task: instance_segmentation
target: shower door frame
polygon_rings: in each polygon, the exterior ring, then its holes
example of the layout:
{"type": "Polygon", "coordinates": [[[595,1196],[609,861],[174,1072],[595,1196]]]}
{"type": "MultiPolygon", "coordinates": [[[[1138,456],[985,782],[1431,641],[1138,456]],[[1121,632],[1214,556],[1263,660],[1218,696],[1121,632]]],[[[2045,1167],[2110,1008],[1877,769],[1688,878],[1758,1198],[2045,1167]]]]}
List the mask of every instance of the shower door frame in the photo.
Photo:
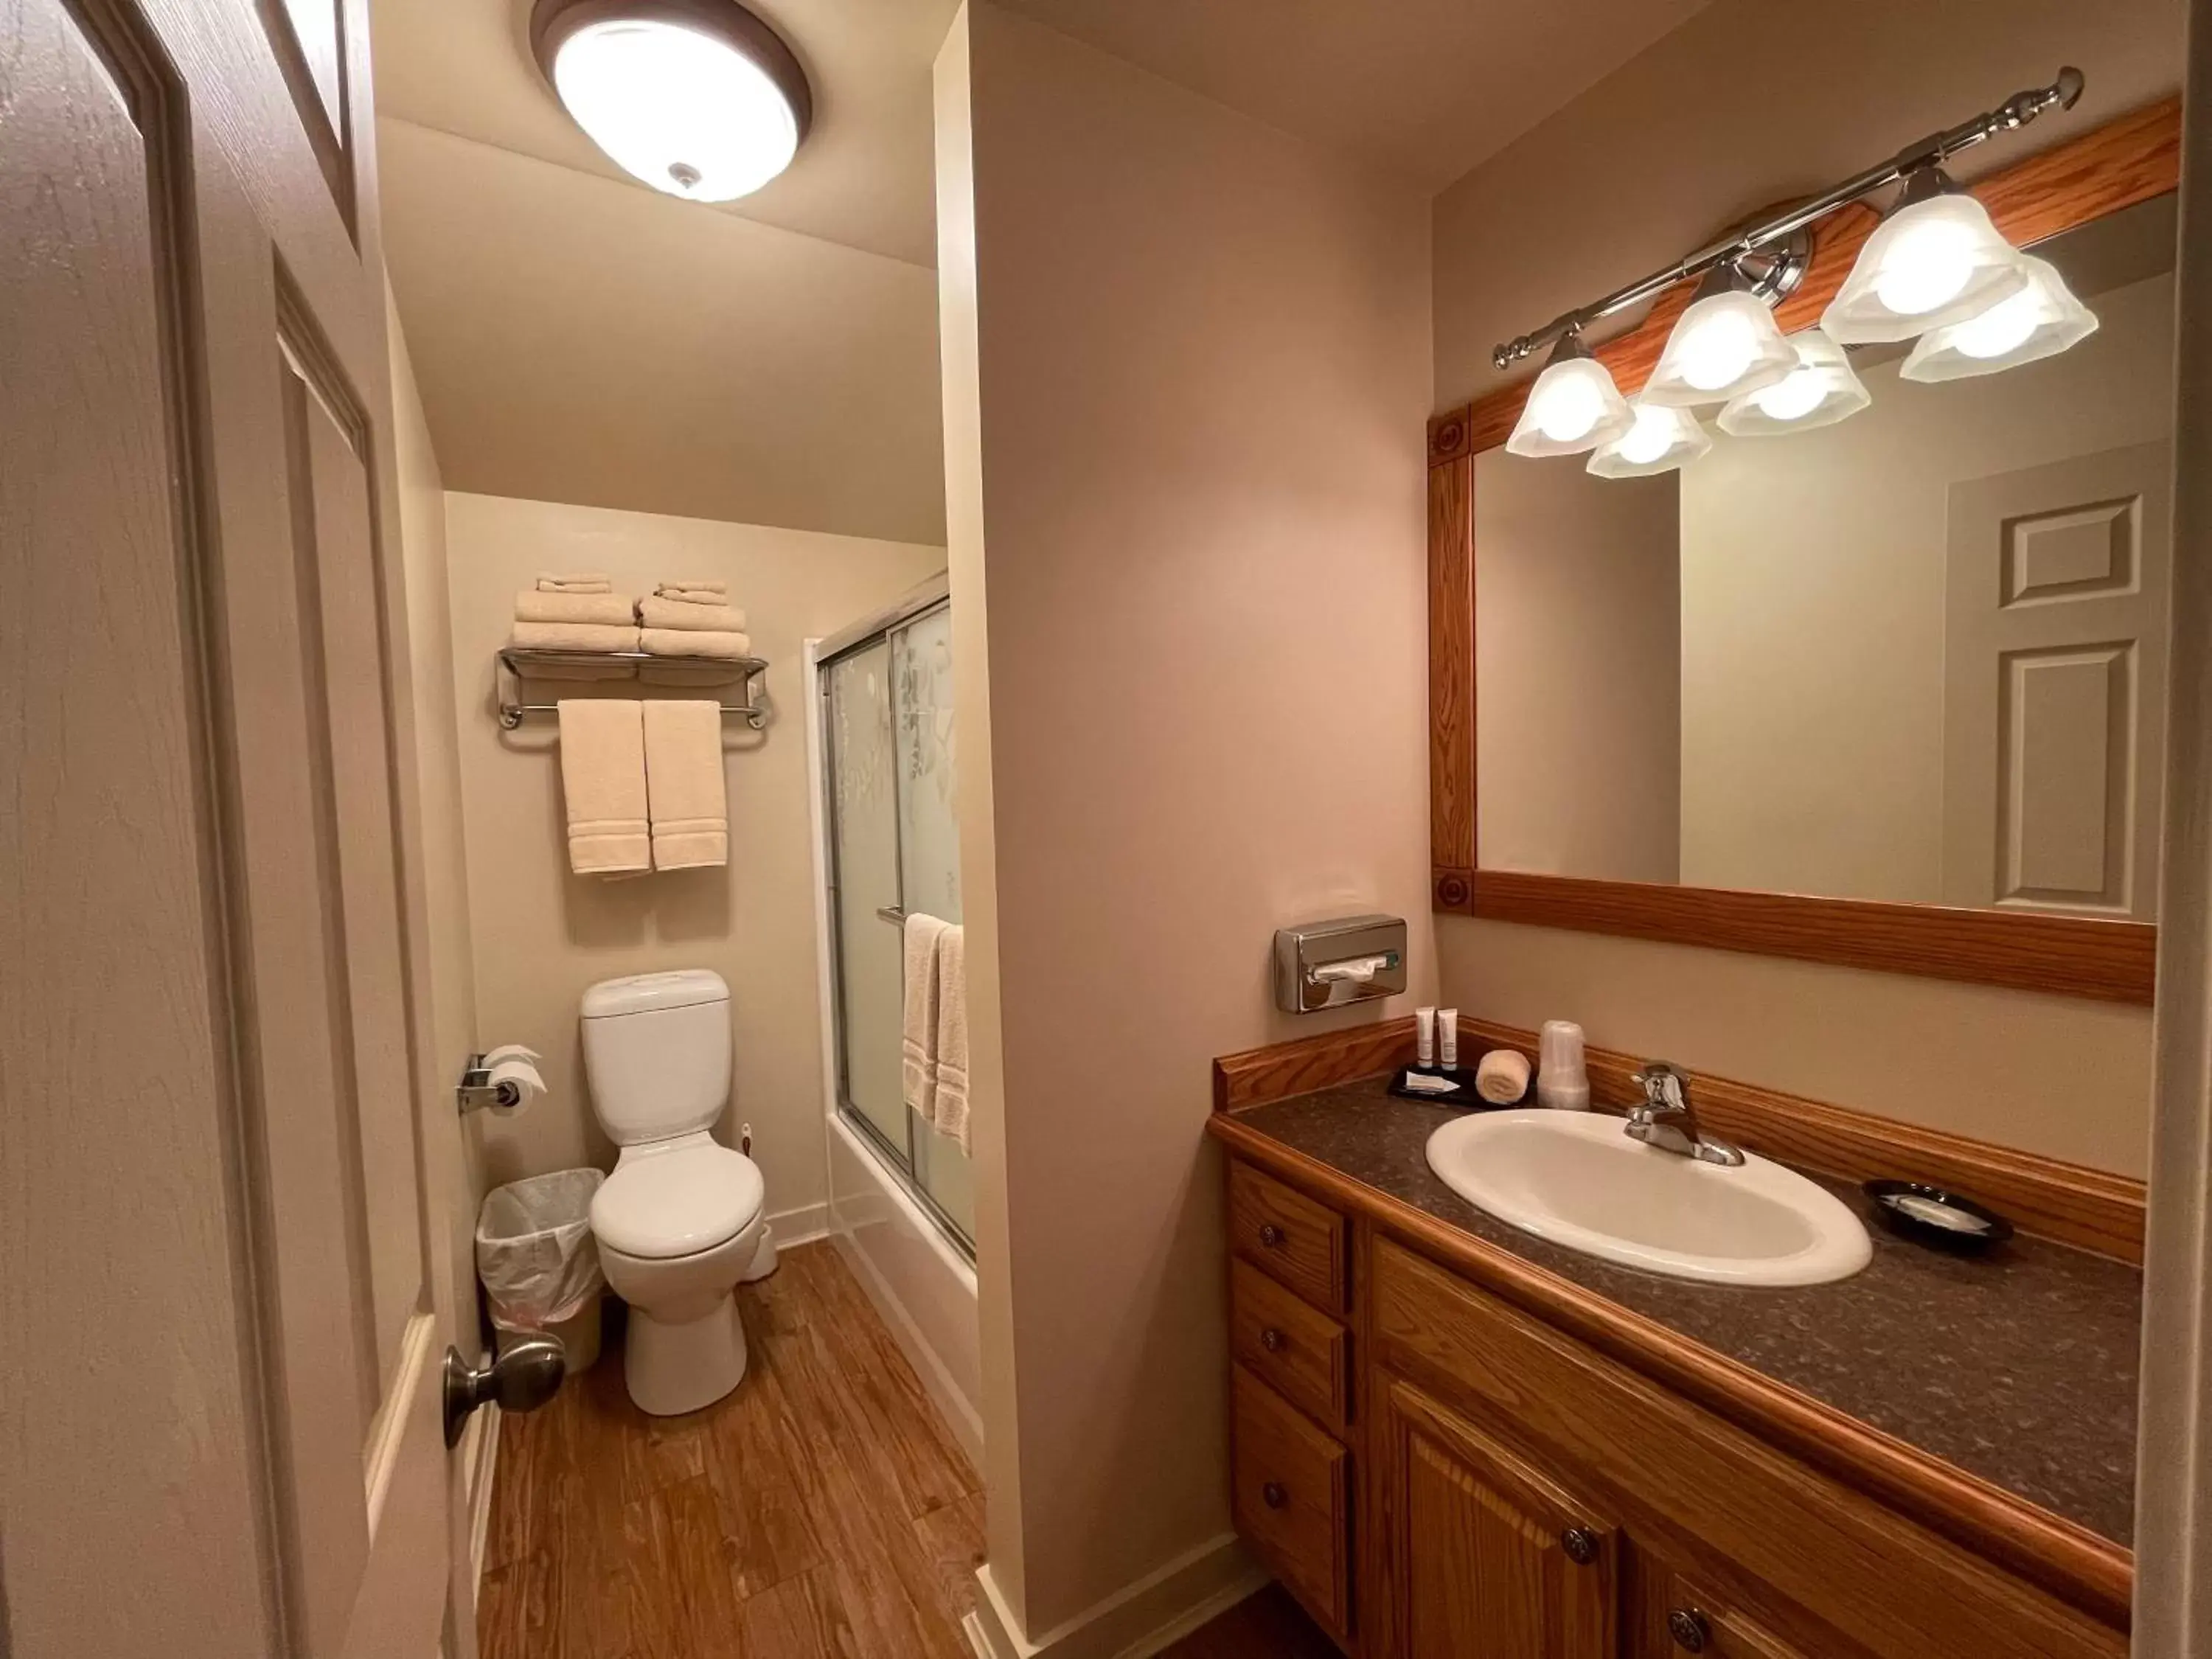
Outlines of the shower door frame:
{"type": "MultiPolygon", "coordinates": [[[[821,853],[828,924],[824,935],[832,1025],[830,1045],[834,1061],[833,1097],[838,1116],[878,1154],[881,1161],[948,1242],[972,1265],[975,1242],[923,1186],[916,1173],[913,1148],[916,1115],[902,1102],[908,1133],[906,1146],[896,1146],[851,1097],[846,1043],[847,1014],[842,927],[844,889],[838,856],[839,829],[836,783],[837,770],[836,723],[830,716],[831,671],[837,662],[881,642],[889,643],[892,634],[951,605],[949,571],[932,577],[887,607],[821,641],[813,662],[822,761],[821,799],[823,836],[821,853]]],[[[901,912],[904,913],[904,842],[898,766],[892,767],[892,827],[901,912]]]]}

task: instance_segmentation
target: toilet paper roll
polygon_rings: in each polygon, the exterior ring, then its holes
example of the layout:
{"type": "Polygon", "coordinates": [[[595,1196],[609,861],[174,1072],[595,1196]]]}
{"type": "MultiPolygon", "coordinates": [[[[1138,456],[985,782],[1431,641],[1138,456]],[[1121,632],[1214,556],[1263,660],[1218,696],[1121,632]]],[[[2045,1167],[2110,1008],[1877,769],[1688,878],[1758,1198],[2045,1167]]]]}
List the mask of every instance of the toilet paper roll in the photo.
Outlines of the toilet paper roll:
{"type": "Polygon", "coordinates": [[[515,1098],[513,1104],[495,1104],[493,1109],[502,1115],[521,1110],[538,1097],[544,1093],[546,1085],[536,1065],[529,1060],[516,1056],[510,1056],[488,1066],[489,1080],[495,1086],[512,1085],[515,1098]]]}
{"type": "Polygon", "coordinates": [[[504,1060],[517,1059],[524,1060],[535,1066],[542,1063],[543,1056],[537,1051],[521,1044],[502,1044],[489,1051],[483,1057],[483,1063],[488,1067],[495,1066],[504,1060]]]}

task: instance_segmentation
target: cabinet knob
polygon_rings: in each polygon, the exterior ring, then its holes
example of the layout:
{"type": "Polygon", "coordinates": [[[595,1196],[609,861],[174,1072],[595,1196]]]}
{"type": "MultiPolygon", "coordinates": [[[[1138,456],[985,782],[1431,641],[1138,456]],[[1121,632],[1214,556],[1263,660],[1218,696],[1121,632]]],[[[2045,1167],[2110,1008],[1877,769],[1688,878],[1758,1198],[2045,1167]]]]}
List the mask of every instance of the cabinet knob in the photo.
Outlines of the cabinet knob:
{"type": "Polygon", "coordinates": [[[1285,1345],[1285,1340],[1282,1333],[1275,1328],[1264,1328],[1260,1335],[1261,1344],[1264,1350],[1271,1353],[1279,1352],[1285,1345]]]}
{"type": "Polygon", "coordinates": [[[1280,1248],[1285,1241],[1285,1236],[1282,1229],[1275,1224],[1270,1223],[1262,1225],[1260,1231],[1259,1238],[1263,1246],[1272,1249],[1280,1248]]]}
{"type": "Polygon", "coordinates": [[[1709,1627],[1704,1616],[1693,1608],[1674,1608],[1668,1615],[1668,1630],[1676,1645],[1690,1653],[1701,1653],[1705,1650],[1709,1638],[1709,1627]]]}
{"type": "Polygon", "coordinates": [[[1285,1506],[1287,1501],[1287,1493],[1284,1486],[1273,1481],[1264,1483],[1261,1493],[1267,1508],[1279,1510],[1285,1506]]]}
{"type": "Polygon", "coordinates": [[[1592,1532],[1582,1527],[1571,1527],[1561,1534],[1561,1547],[1570,1560],[1579,1565],[1588,1565],[1595,1559],[1599,1552],[1598,1540],[1592,1532]]]}

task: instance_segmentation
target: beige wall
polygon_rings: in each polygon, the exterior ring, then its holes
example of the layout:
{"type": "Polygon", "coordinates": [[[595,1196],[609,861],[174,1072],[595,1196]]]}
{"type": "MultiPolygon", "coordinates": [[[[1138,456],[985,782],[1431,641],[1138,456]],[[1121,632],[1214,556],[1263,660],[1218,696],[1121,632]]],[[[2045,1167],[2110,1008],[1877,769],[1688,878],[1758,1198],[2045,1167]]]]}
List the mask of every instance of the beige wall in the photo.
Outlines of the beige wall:
{"type": "Polygon", "coordinates": [[[613,1159],[586,1097],[576,1013],[581,990],[600,978],[679,966],[713,967],[732,984],[735,1072],[727,1133],[750,1120],[773,1214],[804,1209],[823,1200],[822,1090],[811,849],[802,714],[802,641],[830,633],[944,567],[941,549],[460,493],[446,496],[461,773],[479,1033],[486,1045],[519,1041],[543,1053],[549,1095],[514,1118],[484,1121],[485,1156],[492,1180],[613,1159]],[[501,732],[493,713],[493,653],[509,631],[514,593],[543,569],[606,569],[620,591],[647,592],[659,578],[722,577],[749,616],[756,650],[773,665],[763,684],[777,714],[762,736],[731,721],[726,738],[732,861],[726,870],[670,872],[617,882],[575,878],[567,868],[557,746],[550,717],[533,718],[514,734],[501,732]]]}
{"type": "MultiPolygon", "coordinates": [[[[1722,0],[1445,191],[1435,204],[1435,389],[1439,407],[1488,389],[1503,379],[1487,366],[1491,345],[1679,255],[1734,215],[1825,183],[2075,61],[2088,73],[2088,93],[2076,110],[1961,160],[1966,178],[2176,88],[2181,63],[2182,11],[2176,0],[2130,0],[2091,8],[2061,0],[1990,0],[1936,8],[1881,0],[1857,5],[1790,6],[1722,0]]],[[[2148,1074],[2149,1013],[1568,933],[1443,918],[1437,927],[1443,995],[1470,1011],[1524,1023],[1554,1016],[1580,1019],[1596,1043],[1663,1052],[1686,1064],[2129,1172],[2142,1169],[2148,1074]]]]}
{"type": "MultiPolygon", "coordinates": [[[[422,819],[431,1008],[436,1051],[429,1064],[433,1079],[458,1078],[468,1055],[477,1048],[475,982],[453,683],[453,659],[442,480],[422,411],[406,342],[387,289],[387,326],[393,402],[394,465],[398,489],[399,544],[404,563],[416,770],[422,819]]],[[[485,1188],[481,1139],[474,1125],[464,1123],[459,1136],[463,1165],[450,1255],[459,1341],[467,1350],[477,1304],[472,1242],[475,1212],[485,1188]]]]}
{"type": "Polygon", "coordinates": [[[2088,88],[2078,107],[1958,158],[1954,171],[1966,179],[2179,88],[2184,5],[2177,0],[1952,0],[1940,5],[1889,0],[1820,4],[1719,0],[1446,190],[1436,201],[1436,384],[1439,408],[1491,389],[1509,377],[1489,366],[1491,347],[1676,258],[1735,217],[1860,170],[1917,137],[1964,119],[2073,62],[2086,71],[2088,88]]]}
{"type": "MultiPolygon", "coordinates": [[[[988,733],[975,732],[973,678],[961,685],[963,808],[963,864],[976,996],[995,976],[1004,1073],[978,1060],[981,1194],[991,1572],[1034,1636],[1226,1532],[1220,1165],[1204,1138],[1212,1055],[1348,1022],[1273,1013],[1267,974],[1273,928],[1315,915],[1379,908],[1411,919],[1415,996],[1434,984],[1426,921],[1424,500],[1418,441],[1429,394],[1426,209],[1415,193],[1338,165],[1274,131],[979,0],[970,7],[975,303],[962,260],[945,258],[948,396],[973,374],[981,421],[972,441],[949,416],[953,581],[964,676],[988,659],[988,733]]],[[[959,149],[959,29],[940,70],[940,149],[959,149]]]]}
{"type": "Polygon", "coordinates": [[[1486,867],[1611,879],[1672,883],[1679,875],[1680,647],[1679,473],[1640,479],[1593,479],[1577,460],[1516,457],[1498,448],[1476,457],[1474,467],[1477,685],[1478,842],[1486,867]]]}

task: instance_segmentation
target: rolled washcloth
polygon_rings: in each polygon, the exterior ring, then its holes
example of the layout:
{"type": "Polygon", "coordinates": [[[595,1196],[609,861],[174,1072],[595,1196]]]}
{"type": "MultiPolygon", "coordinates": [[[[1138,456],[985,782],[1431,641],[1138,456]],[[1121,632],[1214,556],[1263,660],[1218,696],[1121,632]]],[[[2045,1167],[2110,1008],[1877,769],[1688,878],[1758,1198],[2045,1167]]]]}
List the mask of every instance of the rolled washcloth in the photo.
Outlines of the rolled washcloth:
{"type": "Polygon", "coordinates": [[[593,653],[636,653],[639,649],[639,630],[636,627],[579,622],[517,620],[511,629],[510,644],[520,648],[593,653]]]}
{"type": "Polygon", "coordinates": [[[647,629],[744,633],[747,626],[744,611],[724,604],[655,596],[644,599],[638,606],[639,616],[647,629]]]}
{"type": "Polygon", "coordinates": [[[608,592],[580,592],[555,590],[531,589],[519,592],[515,597],[514,617],[520,622],[595,624],[625,628],[635,625],[635,603],[631,597],[608,592]]]}
{"type": "Polygon", "coordinates": [[[1485,1101],[1495,1105],[1510,1105],[1522,1099],[1528,1090],[1530,1067],[1525,1057],[1515,1050],[1496,1049],[1486,1054],[1477,1067],[1476,1091],[1485,1101]]]}
{"type": "Polygon", "coordinates": [[[647,628],[641,631],[639,647],[645,653],[671,657],[689,657],[736,660],[750,656],[750,641],[744,632],[647,628]]]}
{"type": "Polygon", "coordinates": [[[605,573],[540,573],[536,579],[536,588],[542,592],[606,593],[612,592],[611,580],[605,573]]]}

